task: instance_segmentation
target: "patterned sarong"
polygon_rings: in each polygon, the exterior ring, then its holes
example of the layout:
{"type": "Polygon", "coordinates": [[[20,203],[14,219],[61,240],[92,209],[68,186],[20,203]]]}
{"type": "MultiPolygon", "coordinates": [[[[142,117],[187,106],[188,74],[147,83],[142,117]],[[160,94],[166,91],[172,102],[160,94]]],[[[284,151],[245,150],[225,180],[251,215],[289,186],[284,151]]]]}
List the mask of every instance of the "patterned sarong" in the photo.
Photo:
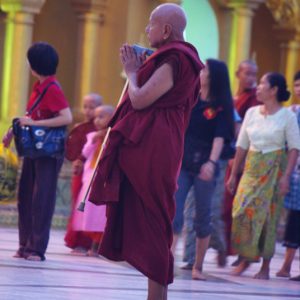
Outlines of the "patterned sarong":
{"type": "Polygon", "coordinates": [[[260,152],[249,151],[246,160],[245,168],[233,203],[232,218],[233,216],[232,231],[232,247],[238,254],[250,261],[254,261],[261,257],[268,259],[272,258],[275,249],[276,233],[276,227],[277,223],[283,203],[283,198],[279,193],[279,185],[278,183],[284,169],[286,160],[286,156],[284,150],[278,150],[264,154],[260,152]]]}

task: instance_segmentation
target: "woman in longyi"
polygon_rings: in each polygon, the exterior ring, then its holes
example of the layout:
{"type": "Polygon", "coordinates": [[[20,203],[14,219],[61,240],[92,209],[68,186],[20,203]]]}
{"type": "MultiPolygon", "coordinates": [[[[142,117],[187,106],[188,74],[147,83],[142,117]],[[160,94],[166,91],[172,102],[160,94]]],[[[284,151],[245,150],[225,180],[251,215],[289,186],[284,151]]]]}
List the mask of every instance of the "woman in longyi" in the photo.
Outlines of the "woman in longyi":
{"type": "Polygon", "coordinates": [[[246,158],[243,174],[234,199],[232,214],[233,219],[232,228],[232,248],[243,258],[234,271],[234,275],[239,275],[247,269],[251,262],[257,261],[261,257],[263,261],[260,271],[254,277],[260,279],[269,279],[269,272],[270,262],[275,250],[276,232],[276,226],[283,203],[283,196],[289,191],[289,179],[295,164],[300,146],[300,139],[296,116],[286,108],[282,107],[281,103],[289,98],[290,94],[287,88],[285,78],[279,73],[268,73],[263,76],[257,89],[257,98],[262,104],[249,109],[246,114],[237,142],[237,150],[231,175],[227,183],[228,191],[233,191],[236,185],[237,175],[242,162],[246,158]],[[286,145],[288,149],[288,155],[286,155],[286,145]]]}

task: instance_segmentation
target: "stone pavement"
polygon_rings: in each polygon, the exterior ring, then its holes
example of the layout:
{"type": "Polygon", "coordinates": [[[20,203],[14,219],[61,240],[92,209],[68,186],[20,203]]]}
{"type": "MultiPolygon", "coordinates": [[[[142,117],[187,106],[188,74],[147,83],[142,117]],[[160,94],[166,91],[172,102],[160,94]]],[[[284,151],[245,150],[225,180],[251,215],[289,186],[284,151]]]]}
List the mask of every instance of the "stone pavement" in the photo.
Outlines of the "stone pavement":
{"type": "MultiPolygon", "coordinates": [[[[98,299],[109,300],[146,300],[147,281],[141,274],[124,263],[109,262],[103,258],[95,258],[71,255],[69,249],[64,246],[63,241],[64,232],[57,230],[52,231],[46,262],[32,262],[21,259],[11,258],[17,247],[17,230],[13,228],[0,228],[0,300],[35,300],[39,299],[48,300],[94,300],[98,299]]],[[[207,282],[192,281],[190,271],[183,271],[178,267],[183,264],[180,260],[183,247],[179,247],[176,257],[176,276],[174,282],[169,288],[169,300],[181,300],[190,299],[213,300],[217,299],[230,300],[279,300],[300,299],[300,282],[295,282],[284,279],[276,278],[275,274],[282,262],[284,254],[284,249],[281,245],[277,245],[277,252],[271,264],[271,280],[258,280],[251,278],[258,269],[259,264],[253,264],[243,277],[235,277],[230,275],[231,267],[217,268],[215,261],[215,254],[214,250],[209,250],[205,262],[204,268],[208,278],[207,282]]],[[[300,274],[299,255],[293,265],[292,275],[300,274]]],[[[235,258],[229,257],[229,265],[235,258]]]]}

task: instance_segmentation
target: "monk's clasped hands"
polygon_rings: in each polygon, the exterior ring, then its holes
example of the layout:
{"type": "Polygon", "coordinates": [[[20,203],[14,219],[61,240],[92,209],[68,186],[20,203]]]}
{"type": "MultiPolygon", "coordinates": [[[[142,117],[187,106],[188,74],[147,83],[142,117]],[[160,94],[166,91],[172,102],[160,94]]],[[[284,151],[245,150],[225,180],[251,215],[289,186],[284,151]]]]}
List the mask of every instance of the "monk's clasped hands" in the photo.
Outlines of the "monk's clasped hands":
{"type": "Polygon", "coordinates": [[[132,46],[128,45],[129,44],[124,44],[120,49],[120,58],[122,63],[124,67],[125,72],[128,76],[131,73],[136,73],[145,60],[146,59],[146,55],[145,54],[141,55],[137,55],[132,46]]]}

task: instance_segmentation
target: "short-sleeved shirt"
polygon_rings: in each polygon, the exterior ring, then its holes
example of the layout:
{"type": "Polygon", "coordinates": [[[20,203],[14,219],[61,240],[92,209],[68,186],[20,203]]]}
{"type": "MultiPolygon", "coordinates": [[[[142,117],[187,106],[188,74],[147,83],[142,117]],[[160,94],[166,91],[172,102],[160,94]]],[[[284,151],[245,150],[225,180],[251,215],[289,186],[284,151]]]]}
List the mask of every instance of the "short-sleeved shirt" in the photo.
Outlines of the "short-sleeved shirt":
{"type": "Polygon", "coordinates": [[[38,97],[49,84],[53,82],[56,84],[51,84],[48,88],[41,101],[31,114],[31,118],[34,120],[40,120],[52,118],[57,116],[58,112],[65,108],[69,107],[68,102],[64,95],[62,90],[57,82],[55,76],[49,76],[46,80],[41,83],[38,81],[34,84],[33,89],[28,102],[26,111],[28,111],[34,103],[38,97]]]}
{"type": "Polygon", "coordinates": [[[232,134],[229,128],[225,113],[221,107],[215,109],[210,106],[208,102],[203,100],[199,99],[197,103],[192,112],[190,122],[185,135],[186,139],[189,138],[201,140],[203,144],[212,145],[214,138],[221,137],[225,140],[232,140],[232,134]]]}
{"type": "Polygon", "coordinates": [[[214,139],[218,137],[224,138],[224,141],[229,142],[232,140],[233,136],[228,125],[225,113],[222,107],[214,108],[209,104],[209,102],[198,99],[197,105],[193,108],[188,128],[185,135],[184,148],[184,152],[182,162],[182,168],[193,173],[198,173],[202,164],[206,162],[209,158],[213,144],[214,139]]]}
{"type": "Polygon", "coordinates": [[[244,149],[266,153],[277,150],[284,149],[287,142],[288,149],[296,149],[300,150],[300,140],[299,129],[296,115],[287,109],[283,107],[274,114],[265,116],[261,112],[261,104],[260,106],[256,106],[249,109],[246,114],[239,134],[236,146],[244,149]]]}

